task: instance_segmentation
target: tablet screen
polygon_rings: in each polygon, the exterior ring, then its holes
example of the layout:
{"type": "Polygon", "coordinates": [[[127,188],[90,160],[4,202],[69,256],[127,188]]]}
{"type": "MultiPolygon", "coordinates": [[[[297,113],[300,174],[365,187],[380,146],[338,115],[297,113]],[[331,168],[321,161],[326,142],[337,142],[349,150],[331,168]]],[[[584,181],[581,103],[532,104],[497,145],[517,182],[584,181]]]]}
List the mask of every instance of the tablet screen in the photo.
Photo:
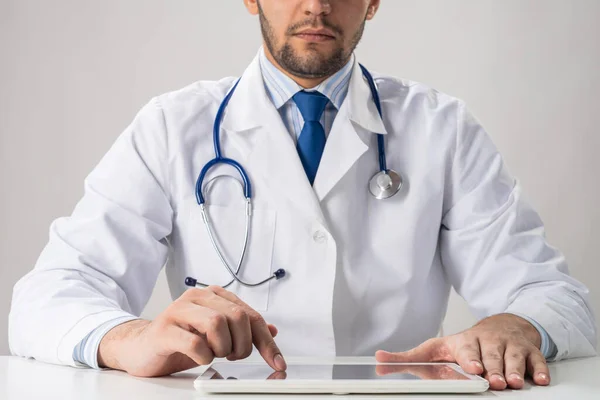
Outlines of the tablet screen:
{"type": "Polygon", "coordinates": [[[267,365],[259,363],[216,363],[202,375],[207,379],[263,380],[273,379],[306,380],[425,380],[471,380],[467,377],[446,364],[380,364],[376,365],[348,364],[309,365],[305,364],[299,365],[289,364],[286,372],[276,372],[267,365]]]}

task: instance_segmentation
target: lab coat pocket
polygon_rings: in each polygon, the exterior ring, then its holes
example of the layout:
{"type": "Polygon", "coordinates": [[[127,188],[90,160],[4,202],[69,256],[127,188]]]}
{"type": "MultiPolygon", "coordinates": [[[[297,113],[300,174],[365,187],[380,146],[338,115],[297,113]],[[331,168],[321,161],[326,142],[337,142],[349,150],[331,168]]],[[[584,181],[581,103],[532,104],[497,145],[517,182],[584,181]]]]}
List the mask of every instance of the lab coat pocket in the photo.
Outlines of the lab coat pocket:
{"type": "MultiPolygon", "coordinates": [[[[253,208],[250,220],[248,242],[244,258],[237,276],[246,283],[257,283],[269,277],[272,273],[272,260],[275,226],[275,210],[260,207],[253,208]]],[[[231,275],[223,264],[213,245],[201,215],[200,207],[191,208],[188,221],[189,231],[188,238],[194,238],[187,250],[186,265],[190,275],[204,284],[224,286],[232,280],[231,275]]],[[[211,205],[207,206],[207,212],[215,242],[229,266],[235,271],[237,267],[244,244],[246,225],[244,203],[239,206],[231,206],[211,205]]],[[[235,281],[226,289],[234,293],[256,311],[267,311],[268,303],[270,282],[254,287],[246,287],[235,281]]]]}

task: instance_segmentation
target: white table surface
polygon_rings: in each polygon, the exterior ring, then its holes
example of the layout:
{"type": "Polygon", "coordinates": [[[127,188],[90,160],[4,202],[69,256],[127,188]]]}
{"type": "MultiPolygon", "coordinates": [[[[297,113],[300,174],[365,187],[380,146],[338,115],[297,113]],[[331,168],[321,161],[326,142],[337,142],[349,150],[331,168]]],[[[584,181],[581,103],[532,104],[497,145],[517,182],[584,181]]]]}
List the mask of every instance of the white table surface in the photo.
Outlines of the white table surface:
{"type": "MultiPolygon", "coordinates": [[[[51,365],[36,361],[14,357],[0,357],[0,399],[6,400],[39,399],[111,399],[140,399],[147,400],[170,399],[197,399],[211,397],[221,399],[245,398],[252,399],[291,397],[295,399],[326,399],[351,398],[355,400],[392,398],[399,397],[406,399],[428,399],[496,397],[552,400],[557,399],[563,400],[600,399],[600,357],[567,360],[549,364],[552,381],[550,387],[536,387],[527,382],[523,390],[490,391],[481,394],[463,395],[354,395],[348,396],[326,395],[295,395],[291,396],[279,395],[220,395],[208,396],[194,390],[194,381],[207,367],[201,367],[167,377],[157,378],[136,378],[119,371],[100,371],[51,365]]],[[[318,359],[288,357],[287,362],[324,362],[318,359]]],[[[344,358],[344,362],[367,362],[372,358],[344,358]]]]}

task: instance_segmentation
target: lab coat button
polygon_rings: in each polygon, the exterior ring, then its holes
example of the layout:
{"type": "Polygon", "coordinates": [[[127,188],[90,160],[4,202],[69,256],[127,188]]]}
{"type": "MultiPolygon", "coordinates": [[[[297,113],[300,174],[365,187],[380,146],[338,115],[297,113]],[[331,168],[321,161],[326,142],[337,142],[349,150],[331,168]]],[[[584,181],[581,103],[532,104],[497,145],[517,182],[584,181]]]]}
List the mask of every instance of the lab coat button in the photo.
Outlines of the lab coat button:
{"type": "Polygon", "coordinates": [[[318,243],[323,243],[327,241],[327,236],[323,231],[319,230],[317,230],[313,235],[313,240],[318,243]]]}

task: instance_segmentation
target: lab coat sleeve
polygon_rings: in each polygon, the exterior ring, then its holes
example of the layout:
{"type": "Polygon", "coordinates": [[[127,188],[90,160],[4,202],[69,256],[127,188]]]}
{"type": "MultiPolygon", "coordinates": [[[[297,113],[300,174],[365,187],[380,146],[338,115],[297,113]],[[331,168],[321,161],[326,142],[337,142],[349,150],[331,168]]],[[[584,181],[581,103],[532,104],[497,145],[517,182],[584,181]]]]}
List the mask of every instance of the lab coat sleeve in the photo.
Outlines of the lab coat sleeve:
{"type": "Polygon", "coordinates": [[[524,197],[521,187],[508,171],[500,154],[483,128],[462,102],[457,102],[457,132],[455,148],[446,178],[442,224],[440,235],[440,254],[446,273],[457,292],[466,300],[474,314],[479,318],[505,312],[528,316],[544,328],[557,347],[555,361],[568,357],[595,355],[596,339],[595,319],[590,306],[588,289],[569,275],[567,263],[562,253],[547,242],[541,218],[524,197]]]}
{"type": "Polygon", "coordinates": [[[74,349],[91,331],[111,320],[139,316],[148,300],[167,257],[168,249],[167,238],[172,228],[172,209],[169,197],[167,165],[168,151],[165,123],[159,99],[155,98],[143,108],[85,180],[83,197],[77,204],[70,217],[56,219],[51,225],[49,239],[33,270],[16,283],[14,288],[9,323],[9,346],[13,354],[52,363],[78,366],[73,357],[74,349]]]}

